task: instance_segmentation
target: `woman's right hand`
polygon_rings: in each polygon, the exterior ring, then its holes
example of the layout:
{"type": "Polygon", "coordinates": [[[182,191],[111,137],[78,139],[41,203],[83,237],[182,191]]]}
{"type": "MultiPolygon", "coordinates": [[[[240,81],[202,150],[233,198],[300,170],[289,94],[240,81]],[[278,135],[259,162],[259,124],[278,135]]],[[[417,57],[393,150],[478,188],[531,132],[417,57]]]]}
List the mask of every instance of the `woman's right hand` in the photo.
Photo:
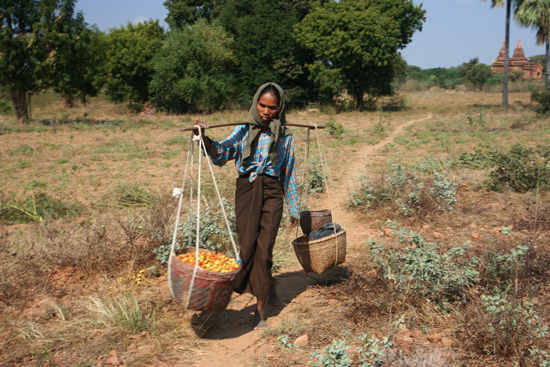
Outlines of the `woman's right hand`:
{"type": "MultiPolygon", "coordinates": [[[[198,126],[202,130],[201,135],[204,136],[204,130],[208,128],[208,126],[205,122],[201,121],[197,118],[195,124],[192,126],[198,126]]],[[[194,129],[193,131],[195,135],[199,135],[199,129],[194,129]]]]}

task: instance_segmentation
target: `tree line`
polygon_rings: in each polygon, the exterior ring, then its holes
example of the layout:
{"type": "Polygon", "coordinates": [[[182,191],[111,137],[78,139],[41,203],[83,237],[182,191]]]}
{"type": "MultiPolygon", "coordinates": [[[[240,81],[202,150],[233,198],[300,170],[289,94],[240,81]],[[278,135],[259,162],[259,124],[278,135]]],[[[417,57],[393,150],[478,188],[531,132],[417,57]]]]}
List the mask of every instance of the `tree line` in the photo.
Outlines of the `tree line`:
{"type": "Polygon", "coordinates": [[[409,43],[414,32],[421,30],[426,11],[409,0],[223,0],[217,1],[167,0],[164,4],[169,12],[166,20],[170,27],[167,31],[154,20],[118,27],[105,32],[87,24],[82,13],[75,12],[75,0],[0,0],[0,87],[3,94],[11,98],[19,122],[27,123],[30,96],[46,89],[53,90],[65,99],[68,106],[101,92],[115,102],[152,103],[159,109],[172,113],[211,111],[248,104],[257,86],[267,81],[276,81],[285,87],[290,106],[304,106],[311,103],[337,103],[337,97],[345,91],[353,97],[354,108],[366,108],[380,96],[391,93],[396,68],[403,64],[399,51],[409,43]]]}

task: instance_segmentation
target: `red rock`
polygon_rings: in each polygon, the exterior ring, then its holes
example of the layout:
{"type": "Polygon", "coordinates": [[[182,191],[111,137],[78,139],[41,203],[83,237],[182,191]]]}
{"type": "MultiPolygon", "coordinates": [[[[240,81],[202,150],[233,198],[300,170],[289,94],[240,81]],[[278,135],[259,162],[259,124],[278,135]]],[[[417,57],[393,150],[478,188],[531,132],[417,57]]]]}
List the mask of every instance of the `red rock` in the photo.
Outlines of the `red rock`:
{"type": "Polygon", "coordinates": [[[305,334],[300,336],[299,336],[294,342],[295,345],[300,346],[305,346],[309,344],[309,339],[307,334],[305,334]]]}
{"type": "Polygon", "coordinates": [[[90,337],[95,338],[96,338],[102,335],[103,334],[99,331],[93,331],[90,335],[90,337]]]}
{"type": "Polygon", "coordinates": [[[474,231],[471,235],[472,238],[475,239],[479,239],[480,235],[479,233],[475,232],[474,231]]]}
{"type": "Polygon", "coordinates": [[[412,336],[411,335],[412,333],[410,329],[406,328],[403,328],[398,331],[399,336],[400,335],[412,336]]]}
{"type": "Polygon", "coordinates": [[[502,228],[500,227],[494,227],[494,228],[490,230],[490,232],[495,233],[501,232],[502,230],[502,228]]]}
{"type": "Polygon", "coordinates": [[[127,352],[132,351],[137,349],[136,344],[133,343],[129,345],[127,349],[127,352]]]}
{"type": "Polygon", "coordinates": [[[384,231],[385,236],[390,237],[392,237],[392,230],[388,228],[387,227],[384,231]]]}
{"type": "Polygon", "coordinates": [[[417,329],[415,329],[414,331],[413,329],[411,336],[414,338],[420,338],[424,335],[422,331],[417,329]]]}
{"type": "Polygon", "coordinates": [[[23,360],[23,364],[26,364],[30,362],[31,361],[31,357],[24,357],[23,360]]]}
{"type": "Polygon", "coordinates": [[[404,343],[409,344],[413,342],[413,339],[408,335],[398,335],[396,339],[397,342],[400,343],[404,343]]]}
{"type": "Polygon", "coordinates": [[[116,350],[112,350],[107,357],[107,359],[105,362],[105,366],[117,366],[121,364],[121,362],[119,358],[118,357],[116,350]]]}
{"type": "Polygon", "coordinates": [[[442,337],[442,335],[438,333],[434,334],[427,335],[427,338],[431,343],[435,343],[441,341],[442,337]]]}
{"type": "Polygon", "coordinates": [[[433,232],[433,237],[437,239],[441,238],[441,234],[438,232],[433,232]]]}
{"type": "Polygon", "coordinates": [[[453,341],[452,339],[443,337],[441,340],[442,345],[445,347],[451,347],[453,343],[453,341]]]}

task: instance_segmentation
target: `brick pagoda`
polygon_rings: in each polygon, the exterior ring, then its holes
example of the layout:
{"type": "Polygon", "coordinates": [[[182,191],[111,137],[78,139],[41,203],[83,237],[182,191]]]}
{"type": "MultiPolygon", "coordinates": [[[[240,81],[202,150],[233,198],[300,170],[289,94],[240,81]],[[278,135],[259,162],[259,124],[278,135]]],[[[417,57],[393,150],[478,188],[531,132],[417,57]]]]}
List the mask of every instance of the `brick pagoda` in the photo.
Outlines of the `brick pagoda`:
{"type": "MultiPolygon", "coordinates": [[[[524,50],[521,44],[520,38],[513,54],[513,55],[509,60],[509,72],[520,69],[524,71],[523,79],[529,79],[542,80],[543,67],[539,61],[533,62],[529,62],[524,53],[524,50]]],[[[503,41],[503,45],[496,60],[492,63],[492,69],[494,74],[499,74],[504,72],[505,43],[503,41]]]]}

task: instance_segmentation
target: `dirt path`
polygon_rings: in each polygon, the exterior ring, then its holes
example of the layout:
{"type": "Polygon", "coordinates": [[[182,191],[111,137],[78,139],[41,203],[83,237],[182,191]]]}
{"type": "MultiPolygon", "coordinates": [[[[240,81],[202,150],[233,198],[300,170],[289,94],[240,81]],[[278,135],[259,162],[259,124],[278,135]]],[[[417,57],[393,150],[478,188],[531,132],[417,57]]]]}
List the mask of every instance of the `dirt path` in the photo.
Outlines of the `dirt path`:
{"type": "MultiPolygon", "coordinates": [[[[277,346],[265,344],[260,337],[261,331],[251,330],[251,322],[256,302],[249,294],[233,298],[227,310],[220,314],[204,316],[195,314],[194,324],[203,341],[202,355],[192,364],[185,364],[181,366],[206,367],[244,367],[254,365],[259,358],[269,359],[276,351],[277,346]]],[[[346,161],[351,163],[344,167],[339,167],[328,174],[332,177],[339,177],[339,190],[330,190],[330,200],[325,196],[314,203],[316,208],[333,208],[333,218],[335,222],[342,223],[346,230],[348,256],[352,257],[356,248],[375,233],[376,228],[369,228],[369,224],[361,222],[354,211],[346,209],[346,201],[357,182],[372,155],[385,145],[393,141],[395,137],[401,135],[406,127],[418,122],[432,118],[431,114],[421,119],[412,120],[400,125],[388,136],[376,144],[358,146],[352,156],[347,156],[346,161]]],[[[281,309],[268,308],[268,324],[274,329],[285,320],[294,318],[301,307],[307,307],[300,304],[301,299],[306,297],[305,292],[308,286],[331,278],[331,268],[321,275],[306,275],[300,266],[285,269],[275,277],[278,283],[279,293],[284,305],[281,309]]]]}

